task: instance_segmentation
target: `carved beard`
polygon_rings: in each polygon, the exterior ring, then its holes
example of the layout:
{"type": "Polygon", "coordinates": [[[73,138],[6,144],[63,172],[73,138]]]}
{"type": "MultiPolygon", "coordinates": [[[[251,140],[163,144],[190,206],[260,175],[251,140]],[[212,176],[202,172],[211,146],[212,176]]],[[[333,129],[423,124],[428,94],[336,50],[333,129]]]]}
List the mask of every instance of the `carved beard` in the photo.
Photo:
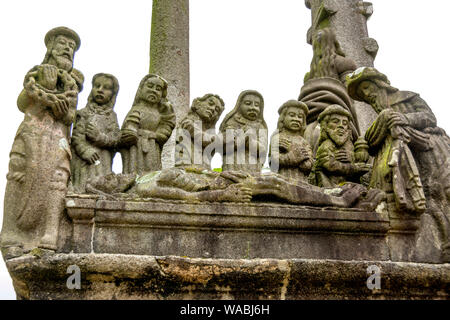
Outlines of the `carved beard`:
{"type": "Polygon", "coordinates": [[[348,129],[344,129],[343,131],[345,132],[342,132],[342,129],[338,128],[334,129],[327,128],[326,130],[328,135],[333,142],[339,147],[345,144],[349,138],[349,136],[350,134],[348,129]],[[341,132],[341,134],[338,133],[341,132]]]}
{"type": "Polygon", "coordinates": [[[63,69],[67,71],[71,70],[73,66],[73,64],[71,60],[64,56],[54,56],[55,61],[58,68],[63,69]]]}
{"type": "Polygon", "coordinates": [[[371,104],[374,109],[377,113],[381,113],[380,112],[388,107],[388,96],[386,90],[379,90],[378,94],[377,94],[376,98],[371,101],[371,104]]]}

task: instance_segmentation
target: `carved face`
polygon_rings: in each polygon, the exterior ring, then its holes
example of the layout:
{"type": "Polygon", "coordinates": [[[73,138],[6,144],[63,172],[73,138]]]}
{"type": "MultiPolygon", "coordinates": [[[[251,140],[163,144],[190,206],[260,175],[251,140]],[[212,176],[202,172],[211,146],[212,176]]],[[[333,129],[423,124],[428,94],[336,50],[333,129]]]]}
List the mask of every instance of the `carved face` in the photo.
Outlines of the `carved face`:
{"type": "Polygon", "coordinates": [[[285,128],[291,131],[296,131],[294,132],[300,131],[304,128],[305,120],[305,115],[302,109],[297,107],[288,107],[285,114],[283,122],[284,129],[285,128]]]}
{"type": "Polygon", "coordinates": [[[63,35],[60,35],[55,38],[52,50],[50,54],[51,58],[53,58],[57,66],[62,69],[67,70],[71,70],[73,63],[74,51],[76,47],[76,44],[74,40],[63,35]]]}
{"type": "Polygon", "coordinates": [[[385,109],[387,105],[387,95],[386,90],[378,87],[374,82],[365,80],[367,81],[362,81],[359,85],[357,89],[357,95],[361,97],[363,100],[372,105],[376,112],[378,113],[385,109]]]}
{"type": "Polygon", "coordinates": [[[95,79],[92,90],[92,98],[93,96],[95,102],[100,105],[103,105],[109,102],[114,94],[113,90],[114,88],[113,80],[107,77],[99,77],[95,79]]]}
{"type": "Polygon", "coordinates": [[[220,101],[217,97],[211,96],[204,101],[199,101],[196,107],[196,112],[204,122],[209,122],[213,120],[216,119],[221,111],[221,103],[220,101]]]}
{"type": "Polygon", "coordinates": [[[163,92],[164,86],[164,85],[163,81],[158,78],[154,77],[150,77],[144,84],[141,89],[140,96],[141,99],[150,103],[159,103],[161,100],[163,92]]]}
{"type": "Polygon", "coordinates": [[[258,119],[260,115],[261,111],[261,100],[259,96],[251,94],[246,94],[243,98],[241,103],[239,107],[240,114],[245,118],[251,121],[254,121],[258,119]]]}
{"type": "Polygon", "coordinates": [[[348,117],[343,115],[337,114],[331,114],[327,124],[326,130],[329,137],[339,146],[341,146],[349,139],[350,135],[349,125],[349,121],[348,117]]]}

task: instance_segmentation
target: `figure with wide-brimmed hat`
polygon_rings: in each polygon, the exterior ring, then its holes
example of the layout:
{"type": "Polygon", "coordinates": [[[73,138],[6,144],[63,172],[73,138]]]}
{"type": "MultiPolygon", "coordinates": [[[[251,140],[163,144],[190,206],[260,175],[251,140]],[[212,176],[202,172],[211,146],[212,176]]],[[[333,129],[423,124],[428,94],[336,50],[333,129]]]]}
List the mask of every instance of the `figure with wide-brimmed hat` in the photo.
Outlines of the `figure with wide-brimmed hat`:
{"type": "Polygon", "coordinates": [[[4,207],[4,219],[0,242],[4,256],[16,256],[35,247],[53,250],[58,249],[58,231],[64,209],[64,198],[66,194],[70,175],[70,164],[71,152],[69,146],[69,138],[70,128],[75,116],[78,94],[82,88],[84,78],[81,72],[73,68],[74,54],[80,46],[80,37],[72,30],[65,27],[58,27],[49,31],[45,37],[47,50],[43,63],[32,68],[25,76],[24,89],[20,94],[17,103],[19,110],[26,115],[18,130],[10,155],[9,171],[7,177],[8,181],[6,189],[4,207]]]}
{"type": "Polygon", "coordinates": [[[399,90],[391,85],[386,75],[371,67],[359,69],[347,77],[347,85],[349,94],[353,99],[368,102],[379,115],[365,135],[366,139],[369,145],[369,152],[376,157],[370,185],[385,190],[390,196],[391,200],[399,210],[420,213],[425,211],[432,212],[441,228],[445,242],[443,246],[447,256],[446,261],[450,261],[450,220],[448,207],[450,203],[450,150],[450,139],[444,131],[436,125],[436,119],[432,111],[424,100],[417,93],[399,90]]]}

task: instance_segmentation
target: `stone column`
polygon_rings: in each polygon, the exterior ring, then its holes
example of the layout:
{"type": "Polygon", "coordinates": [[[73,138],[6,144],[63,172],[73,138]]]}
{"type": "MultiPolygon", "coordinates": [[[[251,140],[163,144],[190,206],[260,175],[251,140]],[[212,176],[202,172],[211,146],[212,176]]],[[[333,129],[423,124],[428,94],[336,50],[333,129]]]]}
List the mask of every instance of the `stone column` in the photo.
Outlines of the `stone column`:
{"type": "MultiPolygon", "coordinates": [[[[307,34],[307,41],[310,45],[312,41],[312,34],[318,29],[325,27],[329,27],[333,29],[341,46],[347,57],[353,59],[356,63],[358,67],[367,66],[373,66],[378,49],[377,41],[368,36],[367,21],[373,13],[373,7],[371,3],[357,0],[305,0],[306,6],[311,9],[312,19],[312,25],[307,34]]],[[[355,101],[355,106],[362,135],[377,116],[375,112],[367,103],[355,101]]]]}
{"type": "MultiPolygon", "coordinates": [[[[169,84],[168,93],[168,99],[173,104],[178,122],[185,116],[189,108],[189,94],[190,90],[189,85],[190,81],[189,74],[189,0],[153,0],[150,49],[150,73],[158,74],[167,80],[169,84]]],[[[174,150],[175,140],[174,133],[164,147],[162,155],[162,160],[163,168],[174,166],[174,150]]]]}

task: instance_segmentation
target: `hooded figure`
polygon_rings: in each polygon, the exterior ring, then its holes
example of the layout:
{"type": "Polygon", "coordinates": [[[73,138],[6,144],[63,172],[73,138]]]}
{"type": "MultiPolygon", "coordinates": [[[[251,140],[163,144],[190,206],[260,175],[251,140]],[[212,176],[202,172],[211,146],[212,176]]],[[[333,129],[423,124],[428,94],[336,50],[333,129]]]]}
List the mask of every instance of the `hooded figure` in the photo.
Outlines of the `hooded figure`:
{"type": "Polygon", "coordinates": [[[172,105],[167,99],[168,82],[161,77],[155,74],[147,74],[141,81],[132,107],[125,119],[121,131],[121,152],[123,164],[123,173],[127,174],[132,173],[141,175],[145,172],[156,171],[162,169],[161,158],[161,152],[164,145],[171,135],[176,123],[176,117],[172,105]]]}
{"type": "Polygon", "coordinates": [[[243,171],[255,174],[259,174],[266,158],[268,139],[268,130],[267,125],[263,117],[264,105],[264,101],[262,95],[258,92],[254,90],[247,90],[240,93],[234,109],[226,115],[219,129],[223,140],[223,171],[231,170],[238,171],[243,171]]]}
{"type": "Polygon", "coordinates": [[[92,80],[92,90],[88,98],[87,106],[83,109],[77,111],[75,124],[73,128],[71,145],[73,157],[71,162],[72,184],[76,193],[84,193],[87,179],[112,173],[112,163],[120,137],[120,131],[116,114],[113,110],[119,89],[119,85],[118,81],[114,76],[109,74],[99,73],[94,76],[92,80]]]}

